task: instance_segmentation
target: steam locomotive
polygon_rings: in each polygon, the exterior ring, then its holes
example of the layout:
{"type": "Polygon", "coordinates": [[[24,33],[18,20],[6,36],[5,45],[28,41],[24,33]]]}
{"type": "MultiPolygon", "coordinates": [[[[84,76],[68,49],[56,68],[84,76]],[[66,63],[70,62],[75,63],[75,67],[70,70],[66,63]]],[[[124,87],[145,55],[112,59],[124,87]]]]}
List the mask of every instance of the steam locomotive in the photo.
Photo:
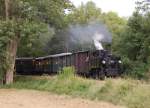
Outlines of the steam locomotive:
{"type": "Polygon", "coordinates": [[[98,50],[94,51],[87,51],[72,53],[64,53],[42,57],[36,58],[16,58],[16,66],[15,64],[16,73],[22,75],[38,75],[47,74],[51,75],[52,74],[56,74],[62,70],[65,67],[71,66],[75,68],[76,72],[76,74],[81,76],[99,79],[103,79],[106,77],[116,77],[121,75],[122,73],[122,67],[121,58],[111,54],[109,51],[105,50],[98,50]]]}

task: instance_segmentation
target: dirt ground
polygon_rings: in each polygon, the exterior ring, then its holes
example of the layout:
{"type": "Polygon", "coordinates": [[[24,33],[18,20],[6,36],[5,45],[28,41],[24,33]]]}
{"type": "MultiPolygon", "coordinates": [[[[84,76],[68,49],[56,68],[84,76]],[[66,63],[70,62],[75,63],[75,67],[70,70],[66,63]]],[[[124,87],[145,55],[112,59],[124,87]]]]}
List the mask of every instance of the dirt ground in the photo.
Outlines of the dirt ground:
{"type": "Polygon", "coordinates": [[[0,89],[0,108],[123,108],[125,107],[116,106],[112,104],[104,102],[92,101],[76,98],[72,98],[68,96],[60,96],[48,93],[49,92],[44,92],[29,90],[17,90],[13,89],[9,90],[5,89],[0,89]]]}

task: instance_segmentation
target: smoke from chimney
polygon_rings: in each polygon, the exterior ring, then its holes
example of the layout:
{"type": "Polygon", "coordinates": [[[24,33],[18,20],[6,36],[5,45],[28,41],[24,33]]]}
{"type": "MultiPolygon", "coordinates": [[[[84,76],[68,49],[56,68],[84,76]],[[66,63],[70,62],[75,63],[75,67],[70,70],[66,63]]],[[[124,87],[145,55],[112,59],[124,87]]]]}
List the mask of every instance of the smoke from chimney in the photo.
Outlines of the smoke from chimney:
{"type": "Polygon", "coordinates": [[[112,42],[112,38],[111,34],[105,25],[101,23],[97,22],[90,22],[89,24],[85,24],[81,25],[77,24],[75,25],[71,25],[68,30],[69,30],[70,43],[72,43],[73,45],[73,43],[78,45],[80,43],[84,44],[85,42],[86,46],[88,44],[92,44],[96,46],[94,47],[98,50],[103,50],[103,48],[101,42],[107,43],[111,43],[112,42]]]}
{"type": "Polygon", "coordinates": [[[94,38],[93,36],[94,44],[97,50],[103,50],[104,49],[102,45],[101,40],[103,39],[103,35],[101,34],[95,33],[94,38]]]}

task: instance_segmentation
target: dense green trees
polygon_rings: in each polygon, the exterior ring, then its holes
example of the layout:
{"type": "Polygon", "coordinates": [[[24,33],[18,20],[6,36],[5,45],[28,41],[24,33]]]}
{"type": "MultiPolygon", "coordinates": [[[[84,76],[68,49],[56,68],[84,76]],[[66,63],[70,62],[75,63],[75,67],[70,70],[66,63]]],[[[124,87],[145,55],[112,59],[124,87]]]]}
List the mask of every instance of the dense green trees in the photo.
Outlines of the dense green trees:
{"type": "MultiPolygon", "coordinates": [[[[61,17],[61,26],[57,26],[60,24],[56,24],[60,22],[54,21],[53,22],[54,24],[49,23],[50,25],[50,30],[49,34],[45,35],[45,34],[40,35],[39,38],[36,38],[31,40],[27,40],[22,38],[21,42],[21,45],[19,45],[18,56],[40,56],[50,54],[59,53],[67,51],[75,51],[92,49],[95,47],[90,43],[72,43],[72,45],[70,47],[68,40],[69,42],[69,36],[67,35],[71,35],[68,32],[70,25],[75,26],[73,25],[85,26],[92,22],[102,23],[100,22],[102,22],[107,25],[108,28],[110,32],[112,32],[114,38],[113,39],[113,40],[117,39],[117,37],[121,32],[123,28],[126,24],[126,20],[124,18],[120,18],[116,13],[112,12],[107,13],[103,13],[100,8],[96,7],[96,6],[93,2],[89,2],[86,4],[80,4],[82,5],[76,8],[71,5],[69,5],[71,9],[71,13],[70,11],[69,14],[63,14],[61,17]],[[32,42],[27,44],[25,42],[32,42]],[[43,40],[43,39],[47,41],[46,42],[44,41],[43,40]],[[36,41],[31,41],[34,40],[36,41]]],[[[115,50],[116,42],[113,42],[112,49],[114,52],[115,50]]],[[[51,17],[54,17],[52,13],[51,17]]],[[[58,18],[59,20],[59,16],[58,14],[58,18]]],[[[56,17],[55,21],[57,19],[56,17]]],[[[52,20],[51,18],[50,21],[52,20]]]]}
{"type": "Polygon", "coordinates": [[[71,24],[86,24],[92,21],[99,20],[99,19],[101,15],[101,9],[97,7],[96,7],[95,3],[91,2],[87,2],[86,4],[80,4],[82,5],[78,7],[73,9],[71,13],[68,15],[68,20],[69,20],[71,24]]]}
{"type": "Polygon", "coordinates": [[[70,2],[66,0],[39,0],[0,0],[0,47],[1,47],[0,68],[1,77],[0,79],[2,83],[4,80],[4,83],[9,84],[14,81],[13,80],[13,75],[15,59],[18,46],[20,42],[23,43],[28,43],[28,46],[31,46],[31,43],[44,33],[45,33],[47,28],[48,28],[47,25],[55,26],[57,28],[61,28],[64,24],[62,20],[62,16],[64,15],[64,9],[65,9],[70,6],[70,2]]]}
{"type": "MultiPolygon", "coordinates": [[[[149,8],[145,8],[145,6],[141,4],[145,2],[141,2],[139,7],[139,4],[137,10],[133,13],[133,17],[132,15],[128,20],[127,26],[124,28],[123,32],[122,32],[117,40],[118,40],[117,45],[114,47],[118,48],[117,53],[124,57],[124,61],[128,74],[132,75],[132,76],[140,78],[145,77],[147,73],[149,68],[150,52],[150,13],[148,9],[149,8]],[[143,10],[144,8],[144,12],[143,10]]],[[[146,6],[147,7],[147,4],[146,6]]]]}
{"type": "MultiPolygon", "coordinates": [[[[69,44],[68,40],[70,39],[64,39],[64,38],[68,38],[71,36],[65,36],[71,34],[67,33],[67,28],[69,30],[70,28],[68,27],[73,26],[77,26],[82,28],[83,26],[85,27],[89,25],[94,22],[95,23],[104,23],[112,34],[114,38],[112,39],[114,40],[112,46],[112,50],[115,52],[116,49],[117,51],[116,46],[117,36],[121,33],[125,26],[127,21],[123,18],[120,18],[116,13],[112,12],[107,13],[103,13],[100,8],[96,7],[96,5],[92,2],[87,2],[86,4],[82,4],[78,7],[77,8],[73,8],[69,14],[67,14],[65,18],[67,23],[68,25],[70,25],[63,30],[61,31],[66,32],[61,34],[61,38],[58,37],[60,37],[60,33],[59,35],[57,35],[58,33],[50,40],[48,46],[51,46],[51,48],[48,53],[51,54],[60,52],[71,51],[87,50],[91,49],[90,50],[95,48],[93,43],[84,43],[79,41],[75,43],[72,42],[71,45],[67,45],[67,44],[69,44]],[[53,40],[57,40],[57,44],[57,46],[55,43],[53,40]],[[66,50],[66,48],[68,46],[69,46],[67,49],[69,50],[66,50]],[[57,50],[58,48],[59,50],[59,51],[57,50]],[[66,41],[65,43],[64,40],[66,41]],[[63,40],[61,39],[63,38],[63,40]]],[[[81,32],[79,31],[81,30],[77,31],[75,32],[81,32]]]]}
{"type": "Polygon", "coordinates": [[[0,5],[1,5],[0,7],[4,7],[0,9],[1,13],[1,17],[0,22],[1,20],[1,25],[0,27],[1,33],[0,37],[2,50],[1,49],[1,53],[3,53],[1,62],[1,68],[0,68],[2,75],[1,74],[1,79],[2,83],[4,80],[7,85],[13,81],[13,73],[15,60],[18,44],[18,43],[20,39],[24,34],[33,32],[33,35],[37,33],[34,32],[38,25],[37,25],[36,21],[35,21],[31,18],[34,17],[34,13],[28,8],[31,8],[29,4],[26,2],[24,3],[20,1],[14,0],[16,1],[8,0],[2,0],[0,5]],[[28,28],[28,30],[27,30],[23,28],[28,28]],[[7,67],[4,65],[7,64],[7,67]],[[26,26],[30,25],[29,26],[29,27],[26,26]],[[32,28],[31,26],[32,23],[32,28]]]}
{"type": "Polygon", "coordinates": [[[30,1],[31,2],[34,7],[35,5],[36,10],[38,11],[37,15],[40,20],[47,24],[48,31],[46,32],[48,33],[41,34],[37,37],[29,38],[28,39],[22,38],[19,46],[18,53],[18,57],[22,57],[23,56],[27,57],[40,56],[46,55],[48,51],[44,51],[46,50],[44,49],[49,50],[52,48],[47,49],[44,47],[47,47],[47,44],[55,34],[55,32],[56,32],[67,26],[68,22],[67,24],[66,18],[65,9],[69,9],[73,7],[71,3],[67,0],[61,0],[63,1],[57,0],[44,0],[42,1],[32,0],[32,2],[30,1]]]}

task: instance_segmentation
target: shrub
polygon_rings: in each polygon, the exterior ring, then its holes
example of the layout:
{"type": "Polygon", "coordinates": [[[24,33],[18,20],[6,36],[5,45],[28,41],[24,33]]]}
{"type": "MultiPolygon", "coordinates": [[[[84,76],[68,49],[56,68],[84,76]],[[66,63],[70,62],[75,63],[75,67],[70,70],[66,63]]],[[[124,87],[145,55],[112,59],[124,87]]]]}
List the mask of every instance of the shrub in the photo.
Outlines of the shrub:
{"type": "Polygon", "coordinates": [[[73,78],[75,74],[75,70],[74,67],[64,67],[62,71],[59,72],[58,78],[61,79],[69,78],[73,78]]]}
{"type": "Polygon", "coordinates": [[[149,63],[145,63],[141,61],[133,61],[126,57],[124,57],[122,58],[123,64],[123,66],[124,74],[130,77],[136,78],[139,79],[148,79],[147,73],[149,69],[149,65],[150,67],[149,63]]]}

